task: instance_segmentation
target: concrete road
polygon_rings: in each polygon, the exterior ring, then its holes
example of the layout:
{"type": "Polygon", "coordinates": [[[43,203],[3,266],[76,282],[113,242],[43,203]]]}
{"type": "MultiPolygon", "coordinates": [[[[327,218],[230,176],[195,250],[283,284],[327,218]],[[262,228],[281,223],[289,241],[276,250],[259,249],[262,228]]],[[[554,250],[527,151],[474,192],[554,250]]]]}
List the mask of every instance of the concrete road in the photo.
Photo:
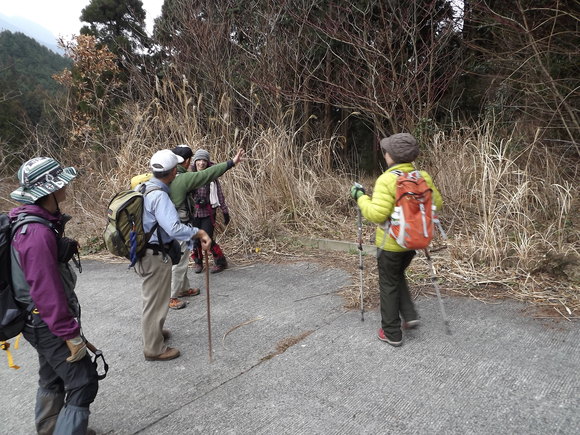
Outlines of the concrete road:
{"type": "MultiPolygon", "coordinates": [[[[202,287],[202,295],[193,297],[188,308],[170,312],[166,326],[174,332],[169,344],[182,350],[182,357],[168,362],[146,362],[143,357],[140,332],[140,278],[124,264],[108,264],[86,260],[76,288],[83,307],[84,330],[88,338],[104,351],[111,368],[91,409],[90,426],[99,433],[114,434],[580,434],[580,344],[578,323],[532,319],[523,314],[524,305],[508,301],[489,304],[466,298],[444,298],[453,336],[445,335],[436,298],[420,297],[416,302],[423,321],[421,328],[405,334],[403,347],[393,348],[375,337],[381,320],[378,311],[367,312],[363,323],[358,311],[345,311],[337,291],[351,280],[345,271],[310,264],[260,265],[229,269],[210,278],[213,356],[209,362],[204,275],[189,274],[194,284],[202,287]]],[[[34,434],[33,414],[37,377],[36,352],[25,342],[13,353],[20,370],[10,370],[1,352],[0,434],[34,434]]]]}

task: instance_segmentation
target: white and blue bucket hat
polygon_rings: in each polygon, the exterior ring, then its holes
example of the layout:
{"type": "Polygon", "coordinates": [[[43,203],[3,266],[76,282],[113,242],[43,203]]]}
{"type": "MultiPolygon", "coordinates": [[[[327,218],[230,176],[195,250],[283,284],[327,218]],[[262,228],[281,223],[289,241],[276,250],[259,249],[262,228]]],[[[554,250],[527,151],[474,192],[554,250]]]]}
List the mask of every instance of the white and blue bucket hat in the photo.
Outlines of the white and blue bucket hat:
{"type": "Polygon", "coordinates": [[[36,157],[24,163],[20,168],[17,175],[20,186],[10,194],[11,198],[23,204],[34,204],[38,199],[60,190],[73,180],[77,176],[77,172],[75,168],[71,167],[62,168],[60,164],[54,159],[45,157],[36,157]]]}

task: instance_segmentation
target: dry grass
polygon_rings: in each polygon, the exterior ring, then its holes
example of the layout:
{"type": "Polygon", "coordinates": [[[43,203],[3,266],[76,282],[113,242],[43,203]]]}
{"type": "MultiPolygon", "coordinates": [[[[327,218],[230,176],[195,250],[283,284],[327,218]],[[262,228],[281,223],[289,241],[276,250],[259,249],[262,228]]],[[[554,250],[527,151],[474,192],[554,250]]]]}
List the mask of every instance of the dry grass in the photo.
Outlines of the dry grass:
{"type": "MultiPolygon", "coordinates": [[[[484,303],[495,303],[503,299],[511,299],[527,304],[527,310],[531,316],[539,318],[560,318],[570,320],[580,319],[580,295],[578,286],[565,280],[556,280],[548,274],[520,275],[515,271],[492,274],[485,270],[476,271],[450,259],[449,250],[441,246],[437,252],[432,252],[432,257],[442,293],[447,295],[474,298],[484,303]]],[[[243,267],[255,264],[297,262],[310,262],[331,268],[340,267],[350,274],[351,280],[335,291],[344,298],[346,308],[360,311],[360,282],[358,253],[320,251],[315,249],[303,247],[295,243],[265,242],[261,244],[258,253],[254,250],[231,252],[230,242],[223,243],[223,247],[234,267],[243,267]]],[[[435,293],[431,280],[430,268],[423,254],[419,252],[408,269],[408,279],[413,299],[423,295],[434,297],[435,293]]],[[[379,305],[378,276],[377,264],[374,256],[364,255],[363,290],[365,311],[377,309],[379,305]]]]}
{"type": "Polygon", "coordinates": [[[452,258],[467,264],[473,271],[483,267],[499,271],[514,269],[519,274],[529,274],[544,269],[546,255],[557,253],[566,253],[571,256],[578,256],[580,237],[574,213],[574,202],[578,200],[577,174],[566,175],[561,163],[535,143],[519,150],[517,142],[511,138],[495,140],[489,131],[475,131],[465,133],[449,139],[441,135],[434,137],[431,166],[437,169],[435,177],[446,200],[446,210],[443,215],[453,239],[450,249],[452,258]]]}
{"type": "MultiPolygon", "coordinates": [[[[359,307],[358,257],[350,254],[322,253],[302,248],[290,241],[299,236],[356,241],[356,210],[347,193],[355,177],[345,168],[330,166],[338,143],[335,139],[314,141],[301,148],[295,145],[295,133],[276,128],[256,131],[235,129],[225,118],[211,120],[212,137],[201,134],[195,107],[197,99],[183,97],[172,103],[178,106],[170,112],[158,99],[145,106],[127,105],[118,121],[120,133],[103,139],[89,138],[82,144],[77,143],[55,157],[80,169],[82,175],[72,184],[69,201],[62,208],[76,218],[69,224],[68,235],[79,239],[84,246],[97,250],[105,223],[106,204],[115,192],[127,188],[131,177],[146,171],[150,156],[157,150],[187,142],[193,149],[207,148],[215,162],[233,157],[238,146],[247,150],[247,160],[223,176],[222,181],[232,220],[225,233],[218,232],[218,242],[224,246],[226,254],[238,263],[261,261],[295,261],[302,259],[345,268],[353,274],[353,285],[341,290],[348,307],[359,307]]],[[[458,130],[451,135],[435,134],[418,164],[432,174],[445,199],[445,208],[440,215],[450,236],[447,247],[434,257],[442,284],[446,292],[490,300],[504,296],[531,302],[566,318],[579,317],[580,237],[575,209],[578,205],[578,175],[574,166],[550,154],[538,142],[523,146],[513,137],[500,137],[490,126],[458,130]]],[[[378,304],[376,265],[374,258],[365,258],[365,303],[370,307],[378,304]]],[[[427,265],[418,258],[410,268],[410,279],[415,291],[431,292],[427,265]]],[[[0,187],[4,210],[16,205],[7,198],[16,185],[14,178],[3,173],[0,187]]],[[[364,231],[365,244],[373,237],[374,226],[366,224],[364,231]]],[[[28,157],[49,152],[47,148],[31,148],[28,157]]],[[[373,179],[362,180],[368,190],[372,190],[373,179]]],[[[42,138],[35,138],[34,143],[44,143],[42,138]]]]}
{"type": "Polygon", "coordinates": [[[307,331],[297,336],[294,336],[283,339],[277,343],[275,352],[269,354],[261,359],[261,361],[265,361],[270,359],[285,352],[289,348],[297,344],[314,332],[315,331],[307,331]]]}

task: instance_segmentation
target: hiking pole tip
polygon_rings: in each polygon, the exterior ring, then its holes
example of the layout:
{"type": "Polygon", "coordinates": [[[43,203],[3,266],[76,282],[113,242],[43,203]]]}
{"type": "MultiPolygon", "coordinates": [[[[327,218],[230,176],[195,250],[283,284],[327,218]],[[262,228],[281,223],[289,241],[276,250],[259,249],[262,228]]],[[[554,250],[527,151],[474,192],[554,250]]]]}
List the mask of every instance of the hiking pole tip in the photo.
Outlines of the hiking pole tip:
{"type": "Polygon", "coordinates": [[[450,328],[449,321],[447,320],[443,323],[445,323],[446,330],[446,334],[448,335],[452,335],[451,329],[450,328]]]}

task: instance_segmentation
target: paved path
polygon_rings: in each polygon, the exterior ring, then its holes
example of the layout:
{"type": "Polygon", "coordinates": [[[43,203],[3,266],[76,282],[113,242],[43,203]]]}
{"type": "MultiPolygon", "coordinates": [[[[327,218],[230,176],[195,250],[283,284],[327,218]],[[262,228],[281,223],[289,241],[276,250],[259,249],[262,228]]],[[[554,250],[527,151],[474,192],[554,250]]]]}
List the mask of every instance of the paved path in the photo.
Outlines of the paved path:
{"type": "MultiPolygon", "coordinates": [[[[167,324],[174,334],[170,344],[182,350],[182,357],[169,362],[145,362],[140,340],[140,279],[124,265],[84,261],[84,271],[79,277],[78,292],[83,308],[85,334],[104,351],[111,368],[92,407],[91,425],[98,433],[119,434],[580,434],[580,356],[579,323],[530,319],[523,314],[524,305],[508,301],[490,305],[467,298],[444,298],[453,334],[445,336],[436,298],[420,297],[416,302],[424,323],[420,329],[404,335],[404,345],[397,349],[375,339],[380,316],[377,311],[367,312],[363,323],[358,311],[345,311],[336,291],[350,279],[344,271],[309,264],[259,265],[230,270],[211,276],[210,288],[212,309],[213,362],[209,363],[205,290],[184,310],[170,311],[167,324]]],[[[17,371],[9,370],[1,353],[0,434],[34,434],[33,417],[37,365],[35,352],[26,342],[14,355],[22,368],[17,371]]],[[[190,274],[194,283],[203,287],[203,275],[190,274]]]]}

